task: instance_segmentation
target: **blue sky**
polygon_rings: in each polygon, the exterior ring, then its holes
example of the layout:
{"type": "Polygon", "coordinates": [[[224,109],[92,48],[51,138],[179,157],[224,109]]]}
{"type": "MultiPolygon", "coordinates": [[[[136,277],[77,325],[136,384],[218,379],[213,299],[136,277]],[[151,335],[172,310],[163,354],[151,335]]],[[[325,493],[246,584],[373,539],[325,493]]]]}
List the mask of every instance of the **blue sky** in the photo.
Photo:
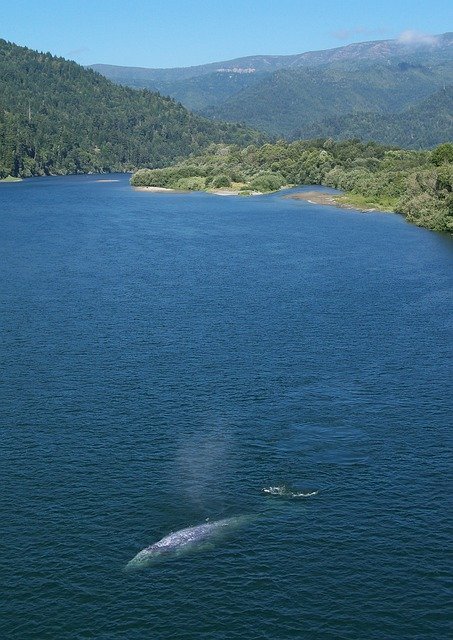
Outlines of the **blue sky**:
{"type": "Polygon", "coordinates": [[[421,34],[435,34],[453,30],[453,2],[449,0],[378,0],[371,2],[364,0],[207,0],[109,0],[47,0],[41,3],[34,0],[17,0],[3,3],[0,18],[0,37],[28,47],[73,59],[82,64],[103,63],[134,66],[161,67],[186,66],[256,54],[288,54],[340,46],[353,42],[396,37],[403,32],[411,31],[421,34]]]}

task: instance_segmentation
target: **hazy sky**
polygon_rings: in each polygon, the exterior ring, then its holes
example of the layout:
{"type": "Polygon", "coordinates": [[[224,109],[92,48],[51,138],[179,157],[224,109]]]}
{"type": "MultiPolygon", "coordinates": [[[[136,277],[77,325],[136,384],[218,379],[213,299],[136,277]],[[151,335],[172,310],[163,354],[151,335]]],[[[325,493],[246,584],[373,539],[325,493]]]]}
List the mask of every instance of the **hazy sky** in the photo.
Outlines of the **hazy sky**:
{"type": "Polygon", "coordinates": [[[453,2],[449,0],[337,0],[66,0],[16,0],[3,2],[0,17],[0,37],[21,45],[73,59],[82,64],[107,63],[122,65],[156,67],[185,66],[255,54],[288,54],[340,46],[353,42],[396,37],[403,32],[415,32],[419,34],[436,34],[453,30],[453,2]]]}

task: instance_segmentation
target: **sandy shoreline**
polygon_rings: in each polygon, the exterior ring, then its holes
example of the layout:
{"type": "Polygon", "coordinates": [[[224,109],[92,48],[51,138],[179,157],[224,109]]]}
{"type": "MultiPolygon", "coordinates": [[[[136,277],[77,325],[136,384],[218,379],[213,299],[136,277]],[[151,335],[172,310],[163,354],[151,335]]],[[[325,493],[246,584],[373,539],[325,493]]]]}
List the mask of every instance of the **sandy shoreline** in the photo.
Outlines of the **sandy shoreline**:
{"type": "MultiPolygon", "coordinates": [[[[373,212],[380,210],[375,207],[362,207],[359,205],[346,202],[340,200],[341,194],[334,194],[322,191],[307,191],[283,196],[286,199],[301,200],[318,205],[325,205],[340,208],[365,212],[373,212]]],[[[160,187],[150,186],[133,186],[133,190],[151,193],[169,193],[184,194],[191,193],[191,191],[160,187]]],[[[218,189],[210,189],[203,192],[217,196],[242,196],[241,191],[237,189],[224,188],[218,189]]],[[[254,191],[246,194],[253,196],[263,195],[263,193],[254,191]]]]}
{"type": "Polygon", "coordinates": [[[210,190],[207,192],[213,195],[224,196],[236,196],[240,195],[238,190],[218,189],[216,190],[210,190]]]}
{"type": "MultiPolygon", "coordinates": [[[[147,186],[133,186],[134,190],[139,191],[154,193],[175,193],[186,194],[191,191],[170,188],[147,186]]],[[[232,189],[222,189],[208,190],[204,192],[214,195],[221,196],[237,196],[241,195],[240,190],[232,189]]],[[[250,195],[264,195],[260,192],[250,192],[250,195]]]]}
{"type": "Polygon", "coordinates": [[[374,212],[379,210],[375,208],[366,208],[344,202],[338,200],[338,195],[320,191],[307,191],[299,193],[285,196],[286,199],[303,200],[315,204],[333,206],[339,208],[349,209],[364,212],[374,212]]]}
{"type": "MultiPolygon", "coordinates": [[[[236,189],[232,189],[224,188],[226,189],[222,189],[208,190],[207,192],[214,195],[223,196],[238,196],[243,195],[240,190],[236,189]]],[[[247,195],[253,196],[260,195],[265,195],[261,192],[255,191],[249,191],[251,192],[247,192],[247,195]]]]}
{"type": "Polygon", "coordinates": [[[169,188],[158,187],[148,186],[133,186],[133,188],[137,191],[153,192],[158,193],[162,192],[163,193],[177,193],[179,192],[184,193],[183,191],[179,191],[175,189],[169,188]]]}

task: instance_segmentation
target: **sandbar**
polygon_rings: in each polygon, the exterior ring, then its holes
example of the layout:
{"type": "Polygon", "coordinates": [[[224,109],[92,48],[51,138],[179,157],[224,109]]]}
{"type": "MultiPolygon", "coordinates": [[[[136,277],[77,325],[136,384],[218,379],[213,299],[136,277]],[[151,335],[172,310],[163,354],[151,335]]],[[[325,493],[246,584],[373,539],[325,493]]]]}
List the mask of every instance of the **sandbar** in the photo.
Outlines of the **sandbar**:
{"type": "Polygon", "coordinates": [[[223,196],[235,196],[239,195],[239,190],[227,189],[216,189],[212,190],[209,190],[208,193],[210,193],[214,195],[223,196]]]}
{"type": "Polygon", "coordinates": [[[379,210],[375,208],[363,207],[338,200],[339,195],[320,191],[308,191],[285,196],[286,199],[303,200],[313,204],[326,205],[365,212],[373,212],[379,210]]]}
{"type": "Polygon", "coordinates": [[[243,194],[243,190],[224,188],[226,189],[216,189],[210,190],[207,192],[213,195],[224,196],[229,196],[250,195],[263,195],[263,192],[253,191],[247,191],[247,194],[243,194]]]}
{"type": "Polygon", "coordinates": [[[169,192],[176,193],[180,192],[183,193],[183,191],[176,190],[176,189],[160,187],[150,186],[134,186],[133,188],[138,191],[152,192],[159,193],[169,192]]]}

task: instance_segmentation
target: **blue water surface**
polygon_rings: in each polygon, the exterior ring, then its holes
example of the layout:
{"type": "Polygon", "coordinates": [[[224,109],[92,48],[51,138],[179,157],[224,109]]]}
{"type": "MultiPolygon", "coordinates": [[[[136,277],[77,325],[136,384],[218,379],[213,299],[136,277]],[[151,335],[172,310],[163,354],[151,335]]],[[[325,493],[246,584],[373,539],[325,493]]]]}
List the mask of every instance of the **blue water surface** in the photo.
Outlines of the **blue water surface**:
{"type": "Polygon", "coordinates": [[[175,639],[439,640],[448,637],[451,590],[448,554],[451,532],[451,360],[453,244],[452,238],[414,227],[395,214],[365,214],[286,199],[280,195],[242,198],[195,194],[151,194],[132,190],[125,175],[102,176],[44,178],[0,185],[1,389],[1,574],[0,635],[2,639],[110,640],[175,639]],[[214,545],[132,574],[122,568],[140,549],[179,529],[206,521],[248,515],[247,524],[214,545]],[[318,495],[291,500],[261,493],[263,488],[283,484],[318,495]]]}

